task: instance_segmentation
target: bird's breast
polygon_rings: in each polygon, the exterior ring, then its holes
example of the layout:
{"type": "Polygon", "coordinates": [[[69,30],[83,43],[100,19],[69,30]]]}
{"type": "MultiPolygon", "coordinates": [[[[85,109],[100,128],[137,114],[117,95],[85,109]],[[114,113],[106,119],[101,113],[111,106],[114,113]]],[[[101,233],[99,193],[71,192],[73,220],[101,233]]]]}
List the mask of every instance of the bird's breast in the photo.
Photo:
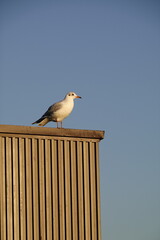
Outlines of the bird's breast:
{"type": "Polygon", "coordinates": [[[54,113],[54,120],[60,122],[58,121],[63,121],[63,119],[67,117],[72,111],[74,106],[74,102],[68,102],[70,103],[66,103],[62,104],[62,107],[60,109],[55,112],[54,113]]]}

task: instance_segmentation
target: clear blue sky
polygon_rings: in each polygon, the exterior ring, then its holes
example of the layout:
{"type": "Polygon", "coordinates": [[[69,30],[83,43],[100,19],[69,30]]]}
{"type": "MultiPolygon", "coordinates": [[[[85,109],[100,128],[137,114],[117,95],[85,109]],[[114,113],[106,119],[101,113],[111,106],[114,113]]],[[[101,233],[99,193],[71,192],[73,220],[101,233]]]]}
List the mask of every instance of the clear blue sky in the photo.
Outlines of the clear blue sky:
{"type": "MultiPolygon", "coordinates": [[[[76,101],[74,111],[64,122],[64,127],[69,128],[106,130],[105,138],[100,144],[101,188],[101,207],[103,240],[160,240],[160,2],[155,0],[145,1],[138,0],[132,1],[73,1],[31,1],[0,1],[0,25],[1,29],[0,44],[0,124],[29,125],[44,113],[51,104],[62,99],[69,90],[74,91],[84,99],[76,101]]],[[[47,127],[56,127],[56,123],[50,123],[47,127]]]]}

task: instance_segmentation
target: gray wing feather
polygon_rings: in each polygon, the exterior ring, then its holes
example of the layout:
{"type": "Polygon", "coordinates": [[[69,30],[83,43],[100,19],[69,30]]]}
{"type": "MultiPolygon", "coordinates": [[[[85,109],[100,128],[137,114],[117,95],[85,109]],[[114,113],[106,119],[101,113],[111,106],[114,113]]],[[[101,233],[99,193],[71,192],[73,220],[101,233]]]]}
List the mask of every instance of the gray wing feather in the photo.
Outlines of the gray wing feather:
{"type": "Polygon", "coordinates": [[[52,114],[60,109],[62,105],[61,102],[58,102],[54,104],[49,107],[47,111],[46,111],[42,117],[48,117],[52,115],[52,114]]]}

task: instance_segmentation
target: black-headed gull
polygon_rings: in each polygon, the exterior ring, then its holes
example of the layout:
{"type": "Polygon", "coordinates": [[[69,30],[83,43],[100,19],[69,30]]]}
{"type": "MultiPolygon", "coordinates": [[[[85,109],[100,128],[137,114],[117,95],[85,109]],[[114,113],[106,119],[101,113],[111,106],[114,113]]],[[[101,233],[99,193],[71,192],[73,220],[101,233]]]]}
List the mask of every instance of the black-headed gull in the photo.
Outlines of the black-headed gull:
{"type": "Polygon", "coordinates": [[[57,128],[58,126],[58,122],[60,122],[61,123],[61,127],[62,129],[62,122],[65,118],[69,116],[73,109],[74,105],[74,99],[77,98],[82,98],[73,92],[69,92],[65,97],[64,99],[50,106],[46,112],[44,113],[42,117],[33,123],[31,124],[38,124],[39,126],[43,126],[47,124],[50,120],[51,121],[57,122],[57,128]]]}

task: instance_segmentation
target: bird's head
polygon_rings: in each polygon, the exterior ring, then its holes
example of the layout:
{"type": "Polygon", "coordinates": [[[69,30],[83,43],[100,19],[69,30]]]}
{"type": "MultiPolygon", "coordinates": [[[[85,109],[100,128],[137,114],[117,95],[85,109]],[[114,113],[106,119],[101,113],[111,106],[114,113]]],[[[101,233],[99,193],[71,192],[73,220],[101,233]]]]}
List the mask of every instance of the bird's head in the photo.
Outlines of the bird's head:
{"type": "Polygon", "coordinates": [[[77,94],[73,92],[69,92],[69,94],[68,92],[65,98],[71,99],[80,98],[81,98],[81,97],[77,95],[77,94]]]}

